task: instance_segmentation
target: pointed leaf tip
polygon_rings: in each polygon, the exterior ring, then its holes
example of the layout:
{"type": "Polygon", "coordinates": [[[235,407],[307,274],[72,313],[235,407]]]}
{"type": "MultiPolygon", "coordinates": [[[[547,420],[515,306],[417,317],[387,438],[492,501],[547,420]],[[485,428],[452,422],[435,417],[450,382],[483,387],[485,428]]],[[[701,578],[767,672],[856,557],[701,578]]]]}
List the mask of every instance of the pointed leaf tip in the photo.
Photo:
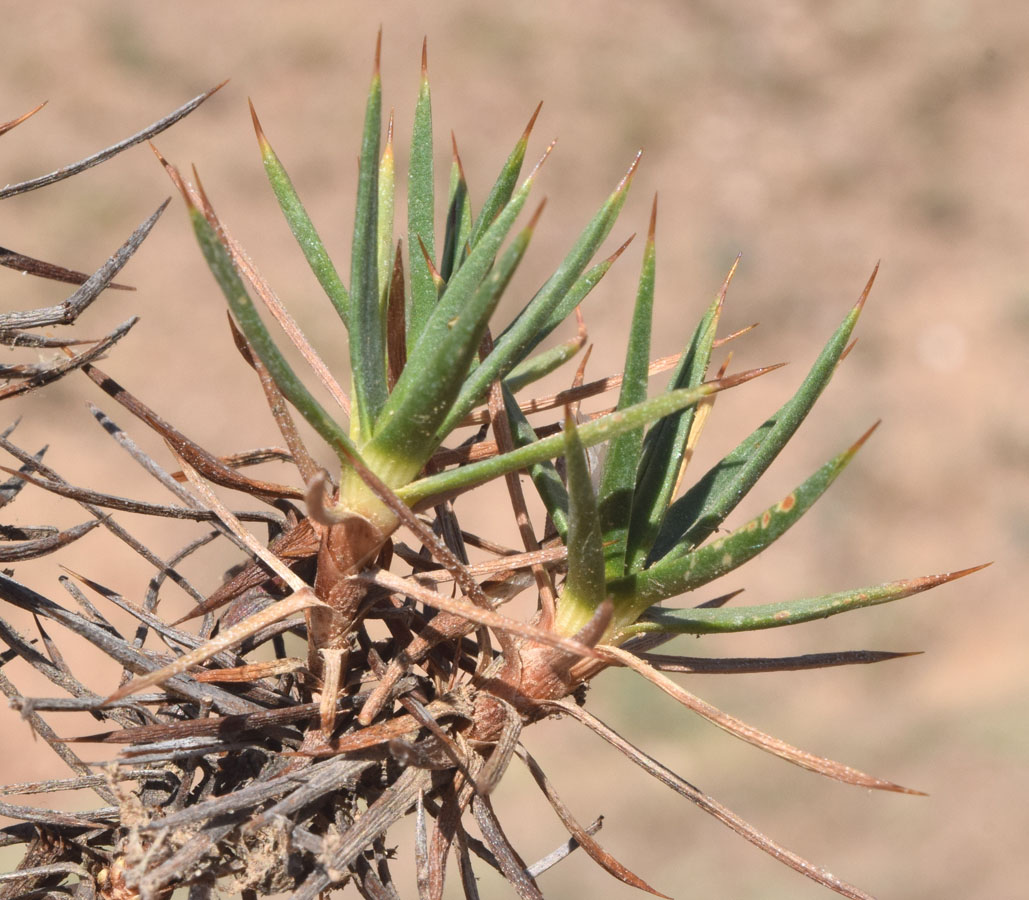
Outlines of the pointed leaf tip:
{"type": "Polygon", "coordinates": [[[864,444],[881,424],[882,420],[880,419],[875,422],[846,452],[848,458],[853,456],[864,444]]]}
{"type": "Polygon", "coordinates": [[[658,232],[658,191],[653,191],[653,202],[650,206],[650,223],[647,228],[646,237],[647,244],[652,245],[654,242],[654,238],[658,232]]]}
{"type": "Polygon", "coordinates": [[[462,181],[466,181],[462,162],[459,153],[455,134],[452,129],[451,133],[453,161],[458,168],[459,176],[462,181]]]}
{"type": "Polygon", "coordinates": [[[521,142],[527,142],[542,107],[544,101],[540,101],[531,116],[526,126],[520,139],[521,142]]]}
{"type": "Polygon", "coordinates": [[[636,233],[633,233],[604,261],[610,265],[614,263],[633,241],[636,237],[636,233]]]}
{"type": "Polygon", "coordinates": [[[426,81],[428,77],[427,72],[427,34],[423,39],[421,58],[421,76],[423,81],[426,81]]]}
{"type": "Polygon", "coordinates": [[[380,77],[381,48],[382,42],[382,26],[380,25],[377,34],[374,60],[373,79],[380,77]]]}
{"type": "Polygon", "coordinates": [[[533,231],[536,227],[541,217],[547,202],[546,198],[543,198],[538,205],[536,209],[531,216],[526,228],[527,231],[533,231]]]}
{"type": "Polygon", "coordinates": [[[937,579],[936,583],[941,584],[956,580],[984,569],[993,565],[993,560],[985,563],[952,572],[930,577],[937,579]]]}
{"type": "Polygon", "coordinates": [[[21,124],[41,110],[46,105],[48,101],[43,101],[34,108],[13,120],[0,124],[0,136],[21,124]]]}
{"type": "Polygon", "coordinates": [[[198,171],[194,163],[191,168],[193,174],[196,193],[202,205],[202,211],[210,223],[220,231],[222,227],[217,222],[213,208],[200,179],[198,171]]]}
{"type": "Polygon", "coordinates": [[[862,310],[878,273],[881,261],[877,261],[869,278],[855,306],[855,310],[862,310]]]}
{"type": "Polygon", "coordinates": [[[270,145],[261,126],[256,110],[251,98],[248,97],[248,103],[256,136],[263,153],[266,148],[270,149],[270,145]]]}
{"type": "Polygon", "coordinates": [[[416,235],[420,249],[431,276],[438,289],[444,284],[444,280],[434,263],[421,235],[416,235]]]}
{"type": "Polygon", "coordinates": [[[753,323],[723,337],[714,339],[711,345],[715,348],[721,347],[739,338],[758,327],[760,323],[753,323]]]}
{"type": "Polygon", "coordinates": [[[932,589],[975,573],[992,565],[992,561],[963,569],[950,572],[924,576],[893,582],[890,586],[896,589],[897,599],[906,597],[932,589]]]}
{"type": "Polygon", "coordinates": [[[615,193],[626,190],[629,186],[634,175],[638,167],[643,152],[642,147],[635,156],[630,166],[620,181],[616,188],[615,193]]]}
{"type": "Polygon", "coordinates": [[[780,363],[752,369],[730,376],[724,377],[712,382],[706,384],[715,385],[721,390],[733,387],[781,368],[787,365],[787,363],[780,363]]]}
{"type": "Polygon", "coordinates": [[[648,243],[653,244],[655,240],[658,203],[658,195],[656,191],[653,200],[651,214],[648,231],[648,243]]]}
{"type": "Polygon", "coordinates": [[[548,146],[539,159],[531,171],[526,181],[532,181],[535,177],[541,167],[553,150],[557,142],[556,137],[548,146]]]}
{"type": "Polygon", "coordinates": [[[696,609],[711,609],[723,607],[733,599],[743,593],[745,589],[741,588],[711,599],[696,605],[696,609]]]}
{"type": "Polygon", "coordinates": [[[163,157],[163,156],[153,143],[148,141],[148,145],[159,161],[172,181],[183,197],[189,210],[196,208],[179,170],[163,157]]]}
{"type": "Polygon", "coordinates": [[[718,309],[720,311],[724,303],[730,283],[737,269],[742,257],[742,253],[738,253],[725,278],[717,296],[718,302],[718,309]]]}
{"type": "Polygon", "coordinates": [[[391,108],[389,116],[387,128],[385,153],[391,154],[392,150],[394,125],[394,109],[391,108]]]}

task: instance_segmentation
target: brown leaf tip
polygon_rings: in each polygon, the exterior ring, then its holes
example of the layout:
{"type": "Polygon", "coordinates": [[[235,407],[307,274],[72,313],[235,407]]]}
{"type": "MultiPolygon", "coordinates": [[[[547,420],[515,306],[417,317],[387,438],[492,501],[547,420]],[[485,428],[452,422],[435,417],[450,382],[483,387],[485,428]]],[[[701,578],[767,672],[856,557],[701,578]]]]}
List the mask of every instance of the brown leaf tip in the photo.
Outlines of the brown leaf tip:
{"type": "Polygon", "coordinates": [[[543,198],[532,215],[525,229],[531,231],[535,229],[541,217],[547,201],[546,198],[543,198]]]}
{"type": "Polygon", "coordinates": [[[846,359],[852,351],[858,342],[859,338],[854,338],[845,348],[841,354],[837,364],[838,365],[846,359]]]}
{"type": "Polygon", "coordinates": [[[459,154],[455,133],[451,131],[453,162],[457,166],[459,177],[462,182],[466,181],[462,161],[459,154]]]}
{"type": "Polygon", "coordinates": [[[526,126],[519,141],[526,144],[543,105],[543,101],[540,101],[531,116],[526,126]]]}
{"type": "Polygon", "coordinates": [[[658,204],[658,195],[656,191],[653,200],[648,232],[648,244],[653,244],[655,241],[658,204]]]}
{"type": "Polygon", "coordinates": [[[635,238],[637,234],[633,233],[604,261],[609,265],[612,265],[627,248],[635,238]]]}
{"type": "Polygon", "coordinates": [[[717,296],[719,312],[721,309],[725,300],[729,286],[734,276],[742,257],[742,253],[738,253],[725,278],[717,296]]]}
{"type": "Polygon", "coordinates": [[[176,167],[166,160],[160,152],[152,142],[148,141],[148,145],[166,171],[175,186],[182,195],[189,209],[195,208],[184,180],[176,167]]]}
{"type": "Polygon", "coordinates": [[[580,349],[584,345],[588,337],[588,333],[585,318],[580,305],[575,307],[574,312],[576,318],[577,328],[577,334],[575,339],[580,349]]]}
{"type": "Polygon", "coordinates": [[[961,578],[979,571],[992,565],[992,561],[952,572],[926,576],[893,583],[902,588],[904,592],[901,596],[908,596],[925,591],[961,578]]]}
{"type": "Polygon", "coordinates": [[[0,136],[21,124],[41,110],[46,105],[48,101],[43,101],[34,108],[13,120],[0,125],[0,136]]]}
{"type": "Polygon", "coordinates": [[[545,150],[531,171],[527,180],[531,181],[536,175],[540,168],[552,152],[558,140],[554,138],[545,150]]]}
{"type": "Polygon", "coordinates": [[[865,443],[880,425],[882,420],[880,419],[875,422],[847,451],[847,456],[853,456],[865,443]]]}
{"type": "Polygon", "coordinates": [[[205,94],[205,99],[209,97],[224,87],[232,79],[227,78],[212,88],[208,90],[205,94]]]}
{"type": "Polygon", "coordinates": [[[940,584],[955,580],[982,570],[993,565],[993,560],[979,565],[948,573],[942,574],[935,577],[940,584]]]}
{"type": "Polygon", "coordinates": [[[627,189],[638,167],[643,151],[642,147],[635,156],[630,166],[616,188],[616,193],[627,189]]]}
{"type": "Polygon", "coordinates": [[[736,386],[745,382],[764,375],[788,365],[784,362],[762,367],[755,368],[710,382],[704,383],[710,385],[716,390],[720,390],[736,386]]]}
{"type": "Polygon", "coordinates": [[[256,136],[263,151],[266,148],[270,149],[270,145],[267,139],[260,122],[254,105],[251,98],[248,97],[248,103],[256,136]]]}
{"type": "Polygon", "coordinates": [[[423,240],[422,235],[416,235],[421,252],[433,279],[438,284],[443,281],[442,276],[434,264],[431,256],[423,240]]]}
{"type": "Polygon", "coordinates": [[[865,303],[873,285],[880,267],[880,261],[877,261],[869,278],[855,306],[855,310],[861,310],[865,303]]]}
{"type": "Polygon", "coordinates": [[[721,347],[755,329],[759,326],[760,323],[753,323],[725,336],[714,340],[712,346],[715,347],[721,347]]]}
{"type": "Polygon", "coordinates": [[[213,208],[200,179],[198,171],[194,163],[191,167],[193,175],[196,192],[202,205],[202,210],[205,216],[212,225],[216,225],[213,208]]]}
{"type": "Polygon", "coordinates": [[[428,77],[427,70],[427,36],[423,36],[423,40],[421,56],[421,77],[424,83],[428,77]]]}

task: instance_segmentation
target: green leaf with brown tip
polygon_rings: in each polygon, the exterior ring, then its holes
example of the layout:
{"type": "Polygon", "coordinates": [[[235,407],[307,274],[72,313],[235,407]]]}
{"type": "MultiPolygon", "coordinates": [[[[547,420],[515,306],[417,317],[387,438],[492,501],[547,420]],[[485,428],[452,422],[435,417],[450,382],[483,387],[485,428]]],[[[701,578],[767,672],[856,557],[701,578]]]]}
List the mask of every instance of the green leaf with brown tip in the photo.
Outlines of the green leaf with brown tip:
{"type": "MultiPolygon", "coordinates": [[[[625,544],[633,508],[634,492],[643,444],[643,429],[639,428],[620,435],[611,441],[603,465],[598,496],[606,558],[607,578],[614,579],[625,574],[625,544]]],[[[648,389],[652,315],[654,296],[656,258],[655,247],[655,233],[657,202],[655,197],[648,239],[644,250],[643,261],[628,339],[622,382],[617,409],[625,409],[646,399],[648,389]]]]}
{"type": "MultiPolygon", "coordinates": [[[[569,519],[569,502],[568,491],[555,465],[548,459],[528,466],[527,470],[554,526],[562,541],[567,543],[569,519]]],[[[516,398],[505,382],[502,386],[503,398],[514,445],[520,447],[531,445],[539,440],[535,431],[518,405],[516,398]]]]}
{"type": "Polygon", "coordinates": [[[805,379],[791,399],[707,473],[670,507],[650,555],[650,560],[682,556],[713,533],[753,486],[793,435],[828,383],[847,345],[875,276],[874,271],[859,301],[850,311],[818,357],[805,379]]]}
{"type": "MultiPolygon", "coordinates": [[[[587,270],[581,275],[554,308],[545,321],[532,332],[526,341],[522,353],[524,358],[571,315],[597,285],[632,240],[631,236],[616,251],[587,270]]],[[[509,333],[520,331],[523,327],[523,315],[534,315],[531,302],[501,333],[498,341],[506,341],[509,333]]]]}
{"type": "Polygon", "coordinates": [[[440,261],[440,273],[445,281],[449,281],[452,274],[459,267],[470,237],[472,225],[471,207],[468,189],[455,142],[454,141],[454,159],[451,169],[443,252],[440,261]]]}
{"type": "Polygon", "coordinates": [[[566,413],[564,426],[565,456],[567,473],[569,509],[567,538],[568,562],[568,573],[558,601],[555,629],[559,634],[574,635],[588,623],[605,597],[605,564],[600,515],[584,447],[578,436],[578,430],[573,418],[566,413]]]}
{"type": "Polygon", "coordinates": [[[375,66],[367,101],[359,162],[357,200],[352,245],[349,316],[352,387],[355,404],[351,421],[351,434],[359,440],[371,434],[376,420],[387,398],[386,358],[383,318],[378,287],[378,178],[381,117],[381,81],[379,73],[377,48],[375,66]]]}
{"type": "Polygon", "coordinates": [[[526,359],[511,370],[510,374],[504,379],[504,384],[513,395],[528,385],[547,376],[575,357],[582,348],[583,340],[576,338],[555,346],[526,359]]]}
{"type": "MultiPolygon", "coordinates": [[[[423,45],[423,64],[420,88],[415,110],[408,175],[408,235],[411,287],[408,338],[409,346],[414,346],[437,301],[437,289],[426,256],[433,261],[435,256],[433,138],[431,100],[426,61],[425,45],[423,45]],[[425,254],[420,250],[419,241],[424,245],[425,254]]],[[[443,274],[444,280],[450,276],[448,272],[443,274]]]]}
{"type": "Polygon", "coordinates": [[[348,324],[350,300],[349,295],[318,233],[301,201],[289,176],[264,134],[252,105],[251,110],[267,177],[286,220],[311,269],[345,325],[348,324]]]}
{"type": "Polygon", "coordinates": [[[669,554],[649,568],[613,582],[608,586],[615,597],[623,597],[635,612],[634,619],[659,601],[691,591],[737,568],[754,557],[791,528],[825,491],[850,461],[876,426],[874,426],[852,446],[825,464],[783,499],[731,533],[697,549],[677,554],[669,554]]]}
{"type": "MultiPolygon", "coordinates": [[[[659,421],[646,435],[638,472],[629,532],[626,543],[627,569],[634,570],[641,568],[652,546],[668,508],[681,468],[687,441],[695,416],[695,408],[689,408],[659,421]]],[[[707,310],[684,351],[669,384],[669,390],[695,387],[703,382],[708,369],[721,306],[720,300],[716,299],[707,310]]]]}
{"type": "Polygon", "coordinates": [[[345,466],[347,454],[357,455],[356,449],[345,432],[310,393],[293,371],[268,333],[227,251],[215,231],[200,210],[190,204],[189,211],[198,242],[209,267],[227,300],[232,313],[249,342],[262,361],[281,392],[337,454],[345,466]]]}
{"type": "Polygon", "coordinates": [[[676,609],[655,608],[648,611],[640,622],[623,630],[625,635],[653,633],[675,633],[698,634],[735,632],[766,629],[798,624],[905,598],[980,570],[982,565],[956,572],[898,581],[816,597],[737,608],[706,609],[702,608],[676,609]]]}
{"type": "Polygon", "coordinates": [[[473,249],[497,216],[508,202],[515,188],[524,159],[530,134],[541,107],[541,102],[536,108],[523,132],[505,163],[473,225],[468,240],[469,246],[473,249]]]}

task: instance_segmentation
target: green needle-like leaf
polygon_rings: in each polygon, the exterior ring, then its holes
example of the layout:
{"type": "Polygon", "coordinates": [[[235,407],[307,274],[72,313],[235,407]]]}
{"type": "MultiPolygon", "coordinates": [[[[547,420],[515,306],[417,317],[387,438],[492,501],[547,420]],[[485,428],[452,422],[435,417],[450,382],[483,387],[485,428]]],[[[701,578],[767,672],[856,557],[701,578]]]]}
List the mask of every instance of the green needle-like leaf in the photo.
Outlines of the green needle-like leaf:
{"type": "Polygon", "coordinates": [[[363,448],[367,462],[391,486],[400,486],[415,476],[439,445],[435,437],[438,426],[457,394],[479,346],[490,316],[527,248],[533,229],[533,223],[524,229],[494,265],[495,255],[526,200],[536,173],[528,178],[453,277],[444,295],[436,305],[413,352],[409,354],[406,366],[386,404],[373,437],[363,448]]]}
{"type": "MultiPolygon", "coordinates": [[[[614,579],[625,573],[625,543],[633,507],[633,496],[643,444],[643,429],[639,428],[620,435],[611,441],[603,466],[599,491],[599,504],[606,558],[607,578],[614,579]]],[[[628,339],[624,371],[617,409],[624,409],[643,401],[647,397],[652,315],[655,280],[655,240],[657,200],[655,196],[634,311],[628,339]]]]}
{"type": "Polygon", "coordinates": [[[581,275],[554,308],[544,322],[533,331],[525,323],[525,317],[535,316],[534,304],[542,292],[542,288],[533,299],[502,332],[497,341],[507,345],[509,333],[525,334],[524,342],[514,345],[520,348],[520,360],[524,358],[573,313],[605,275],[614,263],[630,244],[635,236],[630,236],[622,245],[606,258],[593,266],[581,275]]]}
{"type": "Polygon", "coordinates": [[[557,307],[573,287],[599,246],[609,233],[622,207],[639,159],[638,154],[625,176],[584,230],[570,252],[511,327],[498,338],[491,353],[471,374],[465,383],[457,400],[438,432],[437,437],[440,443],[483,398],[493,381],[504,378],[546,334],[541,330],[557,307]]]}
{"type": "Polygon", "coordinates": [[[605,565],[601,523],[596,497],[593,490],[585,449],[579,439],[576,425],[571,415],[566,411],[564,427],[565,453],[568,483],[569,521],[567,538],[568,572],[558,603],[555,629],[559,634],[574,635],[588,623],[605,596],[605,565]]]}
{"type": "Polygon", "coordinates": [[[985,567],[981,565],[956,572],[899,581],[816,597],[738,608],[699,608],[675,609],[655,608],[647,612],[644,619],[622,630],[622,637],[650,633],[675,633],[698,634],[735,632],[766,629],[799,624],[849,611],[886,603],[905,598],[980,570],[985,567]]]}
{"type": "Polygon", "coordinates": [[[708,472],[688,491],[670,507],[650,556],[651,561],[667,556],[682,556],[714,532],[757,481],[795,432],[829,381],[847,344],[875,278],[876,268],[857,302],[822,351],[795,395],[771,418],[765,422],[708,472]]]}
{"type": "MultiPolygon", "coordinates": [[[[431,101],[427,69],[427,46],[423,41],[421,79],[420,88],[415,110],[408,178],[408,233],[411,287],[408,341],[412,347],[419,338],[437,300],[437,289],[427,261],[419,246],[419,240],[430,260],[435,260],[433,137],[431,101]]],[[[443,276],[446,280],[451,272],[444,272],[443,276]]]]}
{"type": "MultiPolygon", "coordinates": [[[[555,465],[548,459],[526,467],[528,472],[562,541],[567,544],[569,510],[569,499],[566,487],[555,465]]],[[[517,400],[505,382],[502,387],[504,401],[513,440],[516,447],[528,446],[539,440],[529,421],[519,407],[517,400]]]]}
{"type": "Polygon", "coordinates": [[[371,434],[378,415],[388,396],[387,388],[383,317],[378,289],[378,177],[381,118],[381,81],[379,67],[381,33],[376,50],[375,65],[367,102],[359,163],[357,200],[352,248],[350,294],[350,357],[355,405],[351,421],[351,433],[360,441],[371,434]]]}
{"type": "Polygon", "coordinates": [[[504,380],[504,384],[513,395],[528,385],[541,379],[555,371],[574,357],[582,348],[584,341],[580,336],[569,341],[564,342],[525,360],[513,369],[504,380]]]}
{"type": "Polygon", "coordinates": [[[661,600],[691,591],[735,569],[754,557],[791,528],[825,491],[850,461],[877,426],[873,426],[852,446],[828,462],[779,502],[728,535],[697,549],[681,554],[670,554],[649,568],[613,582],[608,586],[614,596],[624,597],[634,612],[631,622],[648,608],[661,600]]]}
{"type": "Polygon", "coordinates": [[[455,140],[452,134],[453,160],[451,169],[443,253],[440,262],[440,272],[444,280],[448,281],[453,273],[459,267],[470,237],[472,225],[471,207],[468,189],[455,140]]]}
{"type": "Polygon", "coordinates": [[[536,108],[518,141],[508,157],[481,210],[472,228],[468,241],[469,246],[473,249],[500,212],[507,204],[515,188],[524,158],[529,138],[542,104],[541,102],[536,108]]]}
{"type": "Polygon", "coordinates": [[[357,456],[356,449],[344,431],[309,392],[293,371],[269,335],[227,251],[211,225],[187,197],[191,220],[201,249],[209,267],[227,300],[232,313],[249,342],[264,364],[281,392],[337,454],[345,466],[347,454],[357,456]]]}
{"type": "MultiPolygon", "coordinates": [[[[626,550],[627,568],[632,571],[642,567],[658,533],[679,477],[687,442],[695,417],[695,410],[691,408],[660,420],[646,435],[638,473],[626,550]]],[[[709,307],[689,342],[669,383],[669,390],[694,387],[702,383],[707,373],[724,295],[724,291],[709,307]]]]}
{"type": "Polygon", "coordinates": [[[348,325],[350,298],[321,240],[288,175],[264,134],[252,103],[250,108],[267,176],[287,222],[311,269],[345,325],[348,325]]]}
{"type": "MultiPolygon", "coordinates": [[[[397,489],[397,493],[409,506],[424,505],[458,494],[477,485],[512,472],[562,455],[564,451],[564,435],[553,435],[503,455],[423,478],[397,489]]],[[[695,389],[667,393],[622,411],[616,411],[580,426],[577,434],[585,447],[594,446],[626,431],[634,429],[693,404],[715,392],[734,386],[778,368],[773,366],[753,370],[707,383],[695,389]]]]}

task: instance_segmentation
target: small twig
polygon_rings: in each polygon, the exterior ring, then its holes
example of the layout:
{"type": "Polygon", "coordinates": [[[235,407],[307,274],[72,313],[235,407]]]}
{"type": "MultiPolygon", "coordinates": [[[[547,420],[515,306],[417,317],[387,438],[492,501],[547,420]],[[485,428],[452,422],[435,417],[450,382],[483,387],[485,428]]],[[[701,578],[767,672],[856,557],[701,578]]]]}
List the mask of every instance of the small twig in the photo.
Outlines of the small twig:
{"type": "Polygon", "coordinates": [[[166,116],[158,120],[135,134],[88,157],[43,176],[3,188],[0,192],[0,200],[43,187],[72,176],[101,163],[130,147],[148,139],[163,131],[190,113],[226,83],[226,81],[199,95],[166,116]]]}
{"type": "Polygon", "coordinates": [[[689,709],[697,713],[728,733],[799,766],[842,782],[868,788],[913,794],[923,793],[867,774],[844,764],[809,753],[761,731],[726,713],[689,692],[655,669],[646,661],[620,648],[600,645],[597,650],[610,661],[632,669],[689,709]]]}
{"type": "Polygon", "coordinates": [[[565,701],[545,701],[542,705],[547,709],[565,714],[581,722],[654,777],[726,825],[736,833],[784,864],[828,888],[853,900],[875,900],[875,898],[775,842],[741,818],[626,740],[596,717],[572,703],[565,701]]]}

